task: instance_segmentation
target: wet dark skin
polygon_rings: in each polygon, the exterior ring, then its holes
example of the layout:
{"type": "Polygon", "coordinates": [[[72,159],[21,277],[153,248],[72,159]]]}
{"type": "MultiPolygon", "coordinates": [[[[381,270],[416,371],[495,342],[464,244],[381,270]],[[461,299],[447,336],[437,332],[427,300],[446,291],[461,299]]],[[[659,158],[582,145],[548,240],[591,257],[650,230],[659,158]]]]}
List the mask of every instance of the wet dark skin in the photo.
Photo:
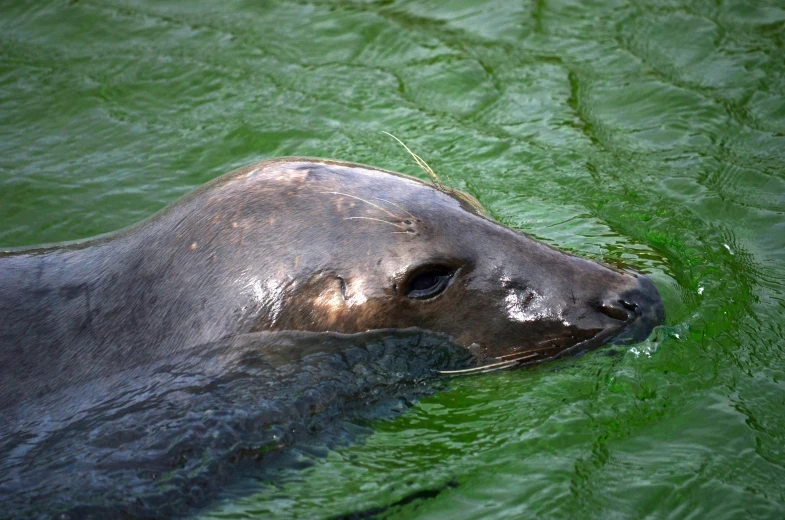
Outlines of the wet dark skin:
{"type": "Polygon", "coordinates": [[[446,334],[475,353],[478,366],[509,367],[611,343],[641,342],[664,317],[660,296],[645,276],[621,272],[564,253],[489,220],[474,199],[405,176],[364,166],[316,159],[292,158],[260,162],[220,177],[146,221],[110,237],[52,248],[1,253],[0,261],[0,408],[157,356],[182,351],[212,341],[250,332],[290,330],[353,333],[376,329],[416,327],[446,334]]]}

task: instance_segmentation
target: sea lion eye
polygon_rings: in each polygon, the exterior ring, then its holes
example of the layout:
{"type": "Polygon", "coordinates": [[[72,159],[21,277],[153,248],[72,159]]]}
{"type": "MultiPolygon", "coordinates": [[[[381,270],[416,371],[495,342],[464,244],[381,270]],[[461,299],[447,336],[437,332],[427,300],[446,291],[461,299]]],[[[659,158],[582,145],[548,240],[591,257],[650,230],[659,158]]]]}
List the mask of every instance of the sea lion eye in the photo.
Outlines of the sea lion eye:
{"type": "Polygon", "coordinates": [[[442,293],[447,287],[454,273],[448,269],[442,268],[430,268],[416,273],[411,279],[408,284],[408,292],[407,296],[410,298],[423,300],[432,298],[442,293]]]}

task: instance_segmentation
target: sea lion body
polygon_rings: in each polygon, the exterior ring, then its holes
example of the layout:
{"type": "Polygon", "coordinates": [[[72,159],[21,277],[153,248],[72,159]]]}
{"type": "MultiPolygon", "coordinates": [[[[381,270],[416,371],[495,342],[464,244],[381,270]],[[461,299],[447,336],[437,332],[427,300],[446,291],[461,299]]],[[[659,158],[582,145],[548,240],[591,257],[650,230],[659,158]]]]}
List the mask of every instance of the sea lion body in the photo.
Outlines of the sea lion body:
{"type": "MultiPolygon", "coordinates": [[[[6,252],[0,255],[0,414],[21,419],[19,410],[44,409],[37,405],[54,395],[67,396],[115,375],[158,360],[184,359],[208,345],[247,335],[282,332],[357,334],[380,329],[416,329],[442,335],[469,354],[468,368],[504,368],[539,361],[606,343],[640,341],[664,318],[659,293],[646,277],[619,271],[564,253],[491,221],[472,198],[398,174],[366,166],[318,159],[289,158],[262,162],[228,173],[199,189],[144,222],[111,236],[55,247],[6,252]]],[[[291,360],[302,355],[292,344],[291,360]]],[[[6,425],[4,433],[13,437],[13,426],[6,425]]],[[[64,398],[46,406],[65,405],[64,398]]]]}

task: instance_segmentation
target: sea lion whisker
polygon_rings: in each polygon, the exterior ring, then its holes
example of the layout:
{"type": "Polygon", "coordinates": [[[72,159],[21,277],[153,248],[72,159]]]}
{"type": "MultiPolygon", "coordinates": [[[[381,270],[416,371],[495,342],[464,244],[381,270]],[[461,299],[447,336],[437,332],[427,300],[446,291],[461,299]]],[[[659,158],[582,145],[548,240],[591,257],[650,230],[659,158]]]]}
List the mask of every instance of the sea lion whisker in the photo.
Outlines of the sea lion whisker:
{"type": "Polygon", "coordinates": [[[360,219],[369,220],[380,222],[392,225],[401,229],[406,229],[405,226],[400,225],[393,222],[388,221],[381,219],[369,217],[346,217],[344,220],[360,219]]]}
{"type": "Polygon", "coordinates": [[[386,134],[394,139],[405,148],[417,165],[431,178],[435,185],[437,185],[440,190],[444,191],[444,187],[435,172],[421,157],[416,154],[404,143],[398,138],[389,132],[383,131],[386,134]]]}
{"type": "Polygon", "coordinates": [[[437,371],[437,373],[442,374],[450,375],[451,374],[462,374],[475,373],[489,370],[490,369],[498,369],[515,366],[516,362],[514,361],[505,361],[497,363],[484,365],[467,369],[455,370],[447,370],[437,371]]]}
{"type": "Polygon", "coordinates": [[[540,352],[552,349],[552,347],[543,347],[545,348],[528,349],[524,352],[517,352],[500,356],[497,358],[503,359],[515,357],[520,355],[529,354],[535,354],[540,355],[540,352]]]}
{"type": "Polygon", "coordinates": [[[329,192],[323,192],[321,193],[340,195],[345,196],[359,200],[368,204],[386,213],[394,218],[398,218],[398,216],[386,209],[380,206],[360,197],[340,192],[331,191],[329,192]]]}
{"type": "MultiPolygon", "coordinates": [[[[528,352],[518,357],[513,357],[509,359],[505,359],[505,361],[514,362],[518,362],[527,359],[534,358],[540,356],[540,354],[538,353],[530,353],[528,352]]],[[[508,358],[512,355],[508,355],[506,356],[500,356],[500,359],[508,358]]]]}
{"type": "MultiPolygon", "coordinates": [[[[552,345],[548,346],[531,349],[527,349],[526,352],[540,352],[544,351],[553,350],[554,346],[552,345]]],[[[538,344],[542,344],[554,341],[552,340],[546,340],[538,342],[538,344]]]]}
{"type": "MultiPolygon", "coordinates": [[[[437,373],[449,375],[477,373],[482,372],[490,372],[512,367],[517,365],[524,360],[534,358],[539,356],[539,353],[534,353],[526,352],[514,358],[495,363],[480,366],[467,369],[447,371],[437,371],[437,373]]],[[[500,356],[499,359],[511,356],[510,354],[506,356],[500,356]]]]}
{"type": "Polygon", "coordinates": [[[417,217],[401,206],[388,200],[380,198],[381,197],[374,197],[374,199],[382,201],[392,205],[403,211],[409,215],[411,217],[417,221],[417,217]]]}

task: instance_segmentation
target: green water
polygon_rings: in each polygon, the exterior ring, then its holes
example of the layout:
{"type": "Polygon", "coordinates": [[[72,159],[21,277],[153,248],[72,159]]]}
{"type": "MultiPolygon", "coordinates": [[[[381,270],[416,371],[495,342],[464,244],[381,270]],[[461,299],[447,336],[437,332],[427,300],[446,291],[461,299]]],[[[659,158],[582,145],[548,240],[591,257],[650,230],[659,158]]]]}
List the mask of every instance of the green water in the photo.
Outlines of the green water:
{"type": "Polygon", "coordinates": [[[205,181],[244,163],[287,154],[329,157],[418,174],[408,158],[382,130],[398,135],[457,187],[475,195],[499,221],[583,256],[625,263],[651,275],[665,299],[669,322],[648,342],[610,356],[606,350],[534,369],[452,380],[450,390],[425,399],[397,419],[372,423],[377,432],[249,494],[221,501],[208,513],[212,518],[270,517],[315,518],[386,506],[420,491],[420,498],[386,511],[390,518],[783,518],[785,512],[785,4],[781,2],[474,1],[194,1],[58,0],[2,3],[0,10],[0,245],[19,246],[75,239],[115,230],[141,220],[205,181]]]}

